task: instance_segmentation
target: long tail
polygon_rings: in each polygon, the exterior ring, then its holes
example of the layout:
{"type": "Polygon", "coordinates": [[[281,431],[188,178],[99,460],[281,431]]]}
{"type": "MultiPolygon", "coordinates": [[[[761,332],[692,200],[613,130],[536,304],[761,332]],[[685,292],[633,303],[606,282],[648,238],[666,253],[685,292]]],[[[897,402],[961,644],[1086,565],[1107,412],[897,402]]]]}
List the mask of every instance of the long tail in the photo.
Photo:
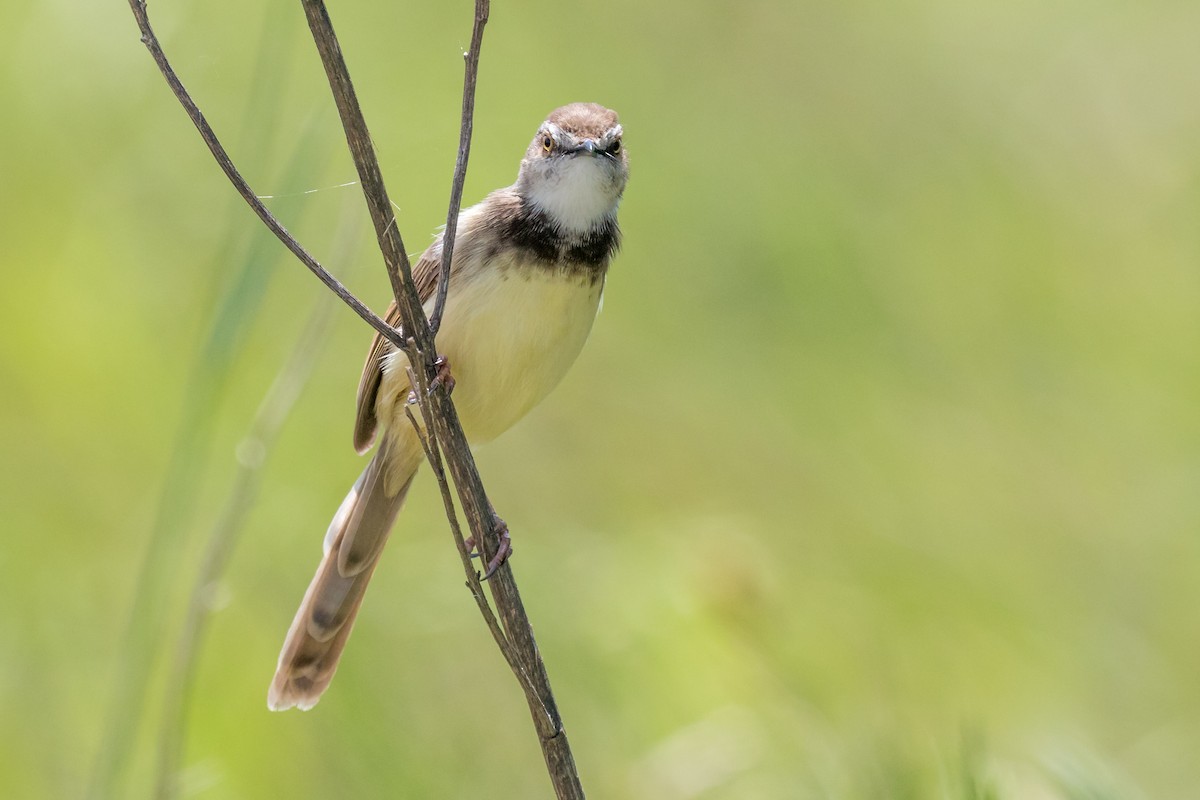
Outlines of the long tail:
{"type": "Polygon", "coordinates": [[[386,438],[335,514],[325,538],[324,556],[289,629],[268,694],[268,707],[279,712],[295,706],[303,710],[312,709],[333,678],[372,573],[421,461],[386,438]]]}

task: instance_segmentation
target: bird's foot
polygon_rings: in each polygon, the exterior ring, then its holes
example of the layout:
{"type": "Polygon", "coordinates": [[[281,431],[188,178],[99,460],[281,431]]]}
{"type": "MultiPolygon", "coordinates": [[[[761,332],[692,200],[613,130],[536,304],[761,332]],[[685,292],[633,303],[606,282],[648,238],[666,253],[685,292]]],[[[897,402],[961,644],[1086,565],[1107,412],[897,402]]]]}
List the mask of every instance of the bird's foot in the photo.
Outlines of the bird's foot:
{"type": "MultiPolygon", "coordinates": [[[[452,374],[449,360],[446,356],[440,355],[433,361],[436,371],[433,379],[429,382],[426,397],[431,396],[439,386],[445,385],[448,393],[452,393],[455,387],[455,380],[452,374]]],[[[415,388],[408,393],[407,404],[412,405],[419,405],[415,388]]]]}
{"type": "MultiPolygon", "coordinates": [[[[486,572],[482,575],[482,580],[488,580],[502,564],[506,562],[512,553],[511,537],[506,522],[493,512],[493,531],[498,539],[498,547],[495,554],[488,564],[486,572]]],[[[473,536],[464,541],[469,551],[478,550],[473,536]]],[[[472,558],[478,558],[480,554],[478,551],[472,554],[472,558]]]]}
{"type": "Polygon", "coordinates": [[[452,374],[450,362],[448,358],[444,355],[439,354],[434,361],[434,365],[437,370],[435,376],[429,385],[429,392],[431,393],[439,387],[445,385],[448,393],[452,393],[455,387],[455,380],[452,374]]]}

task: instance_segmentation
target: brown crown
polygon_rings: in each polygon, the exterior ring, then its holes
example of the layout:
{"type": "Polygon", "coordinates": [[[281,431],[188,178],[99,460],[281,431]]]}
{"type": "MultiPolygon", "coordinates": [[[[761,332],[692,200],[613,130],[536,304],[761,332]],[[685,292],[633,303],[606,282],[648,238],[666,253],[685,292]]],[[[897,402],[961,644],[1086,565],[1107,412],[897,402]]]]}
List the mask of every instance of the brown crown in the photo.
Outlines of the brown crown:
{"type": "Polygon", "coordinates": [[[554,110],[546,120],[553,123],[563,130],[579,137],[595,138],[602,135],[618,123],[618,115],[613,111],[596,103],[573,103],[554,110]]]}

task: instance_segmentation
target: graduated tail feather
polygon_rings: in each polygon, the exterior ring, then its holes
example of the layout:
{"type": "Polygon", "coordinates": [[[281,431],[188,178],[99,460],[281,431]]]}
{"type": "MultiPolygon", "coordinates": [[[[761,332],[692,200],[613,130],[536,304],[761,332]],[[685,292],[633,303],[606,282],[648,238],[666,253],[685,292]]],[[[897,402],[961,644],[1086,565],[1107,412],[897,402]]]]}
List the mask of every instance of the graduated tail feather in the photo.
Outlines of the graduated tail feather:
{"type": "Polygon", "coordinates": [[[294,706],[306,711],[314,706],[332,679],[366,589],[388,536],[420,462],[387,437],[335,514],[325,538],[323,558],[289,629],[268,694],[268,705],[271,710],[285,710],[294,706]]]}

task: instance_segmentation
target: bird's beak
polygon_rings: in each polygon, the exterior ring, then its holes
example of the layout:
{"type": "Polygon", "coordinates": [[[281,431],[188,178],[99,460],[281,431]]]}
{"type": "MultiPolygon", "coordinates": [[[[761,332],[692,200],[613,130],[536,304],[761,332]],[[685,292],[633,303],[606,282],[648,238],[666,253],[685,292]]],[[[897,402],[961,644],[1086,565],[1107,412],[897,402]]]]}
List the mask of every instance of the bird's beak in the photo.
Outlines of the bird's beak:
{"type": "Polygon", "coordinates": [[[586,139],[577,147],[577,151],[585,151],[590,154],[596,154],[598,150],[596,142],[591,139],[586,139]]]}

